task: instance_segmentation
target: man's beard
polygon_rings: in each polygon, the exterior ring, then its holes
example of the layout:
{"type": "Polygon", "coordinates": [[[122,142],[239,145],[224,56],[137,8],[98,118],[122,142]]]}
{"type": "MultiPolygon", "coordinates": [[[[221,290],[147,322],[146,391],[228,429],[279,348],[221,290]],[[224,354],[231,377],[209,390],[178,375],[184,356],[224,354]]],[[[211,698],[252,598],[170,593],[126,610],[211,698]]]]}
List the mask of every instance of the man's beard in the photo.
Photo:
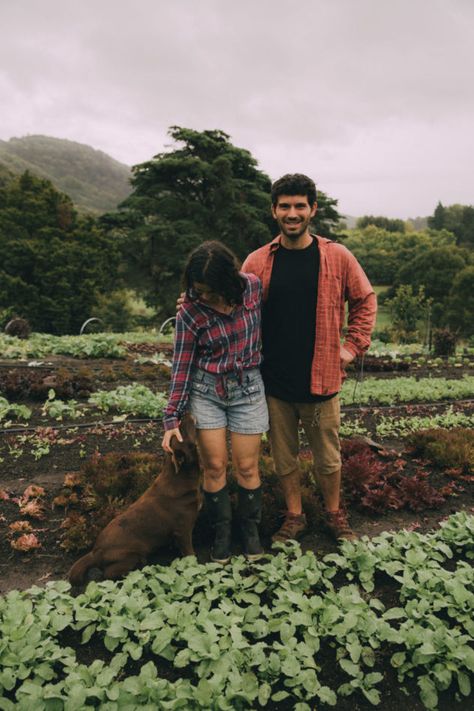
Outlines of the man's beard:
{"type": "Polygon", "coordinates": [[[304,221],[296,223],[291,223],[299,228],[293,231],[288,231],[287,228],[288,225],[281,221],[279,226],[281,231],[288,239],[296,241],[298,239],[304,234],[309,225],[309,221],[304,221]]]}

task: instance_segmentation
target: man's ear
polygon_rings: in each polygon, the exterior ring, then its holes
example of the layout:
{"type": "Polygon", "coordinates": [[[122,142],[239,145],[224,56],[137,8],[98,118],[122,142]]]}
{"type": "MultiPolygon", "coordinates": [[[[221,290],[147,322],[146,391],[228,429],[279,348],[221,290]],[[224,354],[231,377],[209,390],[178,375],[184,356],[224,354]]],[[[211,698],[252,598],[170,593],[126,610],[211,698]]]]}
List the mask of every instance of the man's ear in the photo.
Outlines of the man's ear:
{"type": "Polygon", "coordinates": [[[316,201],[315,201],[311,209],[311,218],[312,218],[316,215],[318,206],[316,201]]]}

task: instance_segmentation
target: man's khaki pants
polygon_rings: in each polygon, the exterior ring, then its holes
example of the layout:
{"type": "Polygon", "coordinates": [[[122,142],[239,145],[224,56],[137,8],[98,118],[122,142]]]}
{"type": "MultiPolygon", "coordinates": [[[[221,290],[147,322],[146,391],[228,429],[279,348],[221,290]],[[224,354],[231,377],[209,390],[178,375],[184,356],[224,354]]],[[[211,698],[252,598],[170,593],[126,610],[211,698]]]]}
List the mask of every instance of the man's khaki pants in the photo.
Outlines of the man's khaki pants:
{"type": "Polygon", "coordinates": [[[341,469],[341,462],[339,434],[340,420],[340,407],[339,394],[324,402],[310,403],[289,403],[270,396],[267,397],[270,420],[270,441],[275,469],[277,474],[283,477],[292,473],[299,469],[298,462],[299,443],[298,430],[299,423],[301,423],[313,454],[316,475],[324,477],[333,475],[341,469]]]}

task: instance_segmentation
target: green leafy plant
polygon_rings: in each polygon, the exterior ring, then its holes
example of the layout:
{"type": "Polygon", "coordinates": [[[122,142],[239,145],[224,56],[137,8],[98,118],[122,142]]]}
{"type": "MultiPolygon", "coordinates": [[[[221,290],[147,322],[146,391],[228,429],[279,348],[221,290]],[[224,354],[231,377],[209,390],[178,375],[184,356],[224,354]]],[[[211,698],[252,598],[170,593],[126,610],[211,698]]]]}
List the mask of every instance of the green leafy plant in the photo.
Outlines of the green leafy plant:
{"type": "Polygon", "coordinates": [[[381,437],[392,437],[405,436],[415,431],[437,428],[468,428],[474,426],[474,415],[461,412],[455,412],[451,406],[446,411],[429,416],[393,417],[382,415],[376,425],[376,434],[381,437]]]}
{"type": "Polygon", "coordinates": [[[51,388],[48,393],[48,398],[42,408],[42,414],[61,421],[63,418],[72,419],[76,419],[84,414],[78,407],[78,404],[76,400],[69,400],[66,402],[56,398],[54,389],[51,388]]]}
{"type": "Polygon", "coordinates": [[[1,396],[0,397],[0,421],[4,420],[8,417],[13,417],[17,419],[21,419],[28,420],[31,416],[31,409],[24,405],[21,405],[9,403],[7,399],[1,396]]]}
{"type": "Polygon", "coordinates": [[[243,557],[236,557],[224,568],[213,563],[202,565],[190,557],[174,561],[169,567],[153,566],[129,574],[123,581],[92,583],[79,595],[71,596],[69,583],[60,581],[22,591],[14,591],[0,599],[0,708],[6,709],[55,708],[115,708],[140,707],[224,710],[259,708],[284,701],[299,711],[307,711],[322,703],[337,706],[339,696],[354,694],[378,706],[384,693],[380,661],[389,658],[402,686],[409,678],[417,682],[422,703],[431,710],[438,706],[438,692],[451,688],[468,698],[474,665],[472,607],[474,600],[474,569],[465,561],[452,558],[474,554],[474,516],[461,513],[449,518],[435,533],[423,535],[410,530],[342,544],[340,551],[319,560],[310,552],[303,553],[296,543],[276,546],[272,557],[251,566],[243,557]],[[388,606],[379,599],[374,581],[381,572],[399,585],[398,599],[388,606]],[[326,684],[322,661],[326,649],[332,648],[341,681],[335,689],[326,684]],[[110,660],[80,664],[77,655],[82,645],[95,649],[100,640],[110,660]],[[175,680],[170,682],[159,670],[172,667],[175,680]],[[74,649],[66,642],[79,635],[74,649]]]}
{"type": "Polygon", "coordinates": [[[388,379],[378,379],[374,378],[366,379],[355,395],[353,393],[353,384],[348,382],[344,385],[341,394],[341,403],[347,405],[358,403],[362,404],[374,402],[391,405],[398,402],[427,402],[468,397],[472,397],[474,390],[474,376],[465,375],[460,379],[432,378],[399,377],[388,379]]]}
{"type": "Polygon", "coordinates": [[[133,385],[120,386],[114,390],[110,391],[100,391],[93,393],[89,399],[89,403],[97,407],[104,412],[114,410],[121,413],[154,418],[160,418],[167,403],[167,396],[162,393],[155,393],[145,386],[137,384],[133,385]]]}

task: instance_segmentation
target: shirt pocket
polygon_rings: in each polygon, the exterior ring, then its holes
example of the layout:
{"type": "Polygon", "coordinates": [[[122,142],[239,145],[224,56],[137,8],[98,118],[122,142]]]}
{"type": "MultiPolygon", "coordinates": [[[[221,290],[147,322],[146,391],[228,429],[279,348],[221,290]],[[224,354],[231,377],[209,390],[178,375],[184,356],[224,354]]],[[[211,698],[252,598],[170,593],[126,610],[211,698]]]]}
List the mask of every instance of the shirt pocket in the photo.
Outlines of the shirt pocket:
{"type": "Polygon", "coordinates": [[[257,400],[261,395],[263,391],[263,382],[260,375],[258,374],[247,382],[242,385],[242,392],[246,397],[250,398],[252,402],[257,400]]]}

